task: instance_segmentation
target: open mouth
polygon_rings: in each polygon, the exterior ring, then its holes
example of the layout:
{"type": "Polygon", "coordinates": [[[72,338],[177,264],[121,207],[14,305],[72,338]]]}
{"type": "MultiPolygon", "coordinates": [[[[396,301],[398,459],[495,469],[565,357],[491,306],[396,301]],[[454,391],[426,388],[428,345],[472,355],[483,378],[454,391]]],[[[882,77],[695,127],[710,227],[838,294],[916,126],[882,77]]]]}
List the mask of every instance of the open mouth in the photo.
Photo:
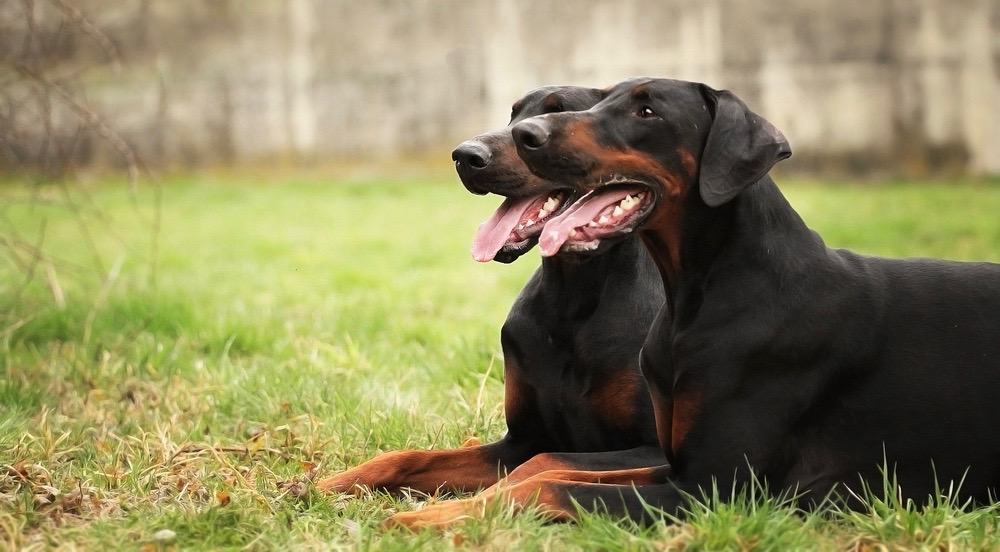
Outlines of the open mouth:
{"type": "Polygon", "coordinates": [[[480,262],[489,262],[503,252],[506,256],[519,254],[531,247],[534,239],[541,233],[545,224],[561,211],[568,195],[566,191],[553,191],[542,194],[520,198],[507,198],[490,218],[481,224],[473,240],[472,253],[474,259],[480,262]]]}
{"type": "Polygon", "coordinates": [[[551,256],[561,251],[571,252],[592,251],[598,248],[603,240],[630,233],[642,223],[653,207],[653,192],[646,183],[623,180],[621,184],[603,186],[584,195],[557,216],[550,217],[544,228],[539,243],[542,255],[551,256]]]}

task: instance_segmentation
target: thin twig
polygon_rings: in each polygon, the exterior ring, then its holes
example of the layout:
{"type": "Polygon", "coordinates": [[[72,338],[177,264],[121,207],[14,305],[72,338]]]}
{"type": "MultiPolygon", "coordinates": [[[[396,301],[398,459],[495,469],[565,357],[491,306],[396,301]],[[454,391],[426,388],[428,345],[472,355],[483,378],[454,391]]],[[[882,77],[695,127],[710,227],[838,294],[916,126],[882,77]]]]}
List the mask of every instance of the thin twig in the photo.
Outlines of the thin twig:
{"type": "Polygon", "coordinates": [[[122,156],[126,163],[129,184],[133,195],[136,192],[142,165],[138,156],[135,151],[101,116],[79,101],[63,86],[49,79],[44,75],[21,62],[14,62],[14,69],[20,74],[49,88],[73,111],[86,122],[122,156]]]}
{"type": "MultiPolygon", "coordinates": [[[[24,290],[30,285],[33,280],[38,263],[42,260],[41,249],[46,237],[47,220],[43,218],[40,223],[38,243],[33,246],[32,257],[31,261],[24,270],[25,274],[25,279],[14,295],[14,303],[18,302],[24,290]]],[[[17,254],[15,249],[11,247],[12,254],[16,256],[17,254]]]]}
{"type": "Polygon", "coordinates": [[[154,194],[154,210],[153,227],[151,231],[151,244],[150,263],[149,284],[151,288],[155,290],[157,285],[158,262],[162,221],[162,186],[156,178],[151,178],[154,194]]]}
{"type": "MultiPolygon", "coordinates": [[[[93,64],[72,62],[58,43],[66,33],[77,32],[94,41],[106,58],[96,63],[111,64],[116,71],[121,69],[124,52],[113,38],[99,27],[100,20],[84,12],[74,0],[20,0],[21,8],[14,17],[22,19],[18,38],[20,47],[0,55],[0,64],[11,69],[0,74],[0,153],[17,166],[35,163],[40,177],[57,180],[62,187],[66,206],[75,214],[79,228],[79,235],[92,254],[98,278],[104,284],[87,321],[87,338],[97,313],[118,276],[120,265],[108,271],[95,240],[98,231],[110,234],[130,254],[143,258],[115,230],[103,210],[98,207],[84,188],[70,190],[66,180],[75,171],[81,141],[91,135],[104,142],[124,161],[131,201],[141,222],[151,227],[148,282],[152,287],[156,286],[162,222],[162,186],[150,173],[137,151],[87,99],[84,77],[93,64]],[[153,187],[154,213],[140,209],[137,197],[140,178],[148,176],[153,187]],[[46,1],[59,15],[54,22],[48,9],[40,11],[46,1]],[[68,111],[76,121],[64,121],[56,115],[68,111]],[[96,226],[87,219],[92,216],[97,218],[96,226]],[[50,63],[53,58],[69,63],[50,63]],[[59,133],[71,132],[63,139],[59,133]]],[[[42,243],[32,245],[19,238],[16,227],[0,232],[0,247],[5,247],[15,266],[26,272],[26,282],[31,282],[42,267],[57,305],[64,305],[66,299],[59,276],[65,271],[62,265],[43,252],[42,243]]],[[[32,190],[31,208],[38,204],[43,180],[39,179],[32,190]]],[[[0,205],[0,221],[7,218],[0,205]]]]}
{"type": "Polygon", "coordinates": [[[35,57],[33,54],[35,49],[34,44],[34,38],[36,35],[36,23],[34,11],[34,0],[22,0],[22,4],[25,17],[25,22],[27,30],[23,39],[22,46],[22,57],[29,58],[35,57]]]}
{"type": "Polygon", "coordinates": [[[84,333],[82,341],[84,345],[88,345],[91,334],[93,323],[96,318],[97,313],[106,301],[119,275],[125,259],[124,254],[115,262],[107,276],[97,296],[91,309],[88,313],[85,323],[84,329],[84,333]]]}
{"type": "Polygon", "coordinates": [[[61,286],[53,263],[48,259],[45,264],[47,281],[54,300],[58,309],[63,310],[66,306],[65,295],[61,286]]]}
{"type": "Polygon", "coordinates": [[[81,30],[92,38],[97,42],[113,64],[116,71],[121,70],[121,54],[118,48],[113,41],[82,13],[80,9],[64,0],[50,0],[52,4],[58,7],[68,19],[79,26],[81,30]]]}
{"type": "Polygon", "coordinates": [[[5,349],[9,347],[9,341],[15,332],[29,322],[34,319],[36,315],[33,314],[16,321],[0,331],[0,338],[4,343],[5,349]]]}
{"type": "MultiPolygon", "coordinates": [[[[83,273],[89,271],[84,267],[76,263],[47,254],[25,240],[21,239],[12,232],[8,235],[0,235],[0,244],[12,252],[22,251],[30,255],[38,255],[42,261],[49,260],[65,268],[69,268],[78,273],[83,273]]],[[[18,265],[19,269],[23,271],[27,269],[27,264],[22,260],[12,254],[11,257],[18,265]]]]}

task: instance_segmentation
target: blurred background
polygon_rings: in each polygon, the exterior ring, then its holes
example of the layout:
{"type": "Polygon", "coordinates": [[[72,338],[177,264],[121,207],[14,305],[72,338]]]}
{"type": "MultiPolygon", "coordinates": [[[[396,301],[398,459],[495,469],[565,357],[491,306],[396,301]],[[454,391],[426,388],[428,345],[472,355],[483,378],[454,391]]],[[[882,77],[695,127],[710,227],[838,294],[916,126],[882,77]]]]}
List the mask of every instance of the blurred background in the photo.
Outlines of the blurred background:
{"type": "Polygon", "coordinates": [[[630,76],[651,75],[701,81],[734,91],[789,135],[796,155],[784,168],[817,174],[995,174],[1000,172],[1000,3],[996,0],[616,0],[382,0],[360,1],[338,0],[6,0],[0,7],[0,163],[7,169],[123,164],[122,144],[107,139],[104,123],[149,166],[179,168],[264,161],[293,164],[371,161],[425,156],[447,166],[449,148],[468,136],[505,124],[511,103],[532,88],[549,83],[606,86],[630,76]]]}
{"type": "MultiPolygon", "coordinates": [[[[311,493],[312,478],[397,448],[456,447],[471,435],[485,442],[503,435],[503,365],[498,333],[513,300],[540,262],[534,251],[510,265],[474,263],[469,253],[473,232],[501,201],[467,194],[454,174],[449,152],[461,140],[506,124],[513,101],[545,84],[609,85],[638,74],[697,80],[733,91],[785,132],[795,154],[776,168],[783,193],[830,245],[883,255],[1000,261],[1000,0],[0,0],[0,411],[0,549],[118,549],[124,541],[156,550],[171,547],[153,538],[168,528],[180,547],[271,549],[365,549],[387,510],[413,507],[386,496],[354,500],[311,493]]],[[[593,534],[566,524],[540,542],[519,524],[501,549],[594,548],[593,534]]],[[[992,529],[953,529],[950,518],[920,534],[1000,534],[992,529]]],[[[841,529],[843,550],[869,541],[841,529]]],[[[732,515],[713,523],[732,534],[732,515]]],[[[386,549],[413,548],[403,535],[386,549]]],[[[951,548],[997,549],[985,541],[951,548]]],[[[901,548],[932,546],[915,536],[901,548]]],[[[459,546],[447,535],[432,548],[459,546]]],[[[603,538],[622,543],[619,527],[603,538]]]]}

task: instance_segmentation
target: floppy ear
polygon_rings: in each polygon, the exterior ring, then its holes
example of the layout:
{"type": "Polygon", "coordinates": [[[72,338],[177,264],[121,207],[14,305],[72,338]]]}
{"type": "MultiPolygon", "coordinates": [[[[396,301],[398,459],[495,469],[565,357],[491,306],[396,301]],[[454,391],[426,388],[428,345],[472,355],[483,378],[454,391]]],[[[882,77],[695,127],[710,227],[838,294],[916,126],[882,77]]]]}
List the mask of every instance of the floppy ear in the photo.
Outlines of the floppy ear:
{"type": "Polygon", "coordinates": [[[764,177],[776,163],[791,156],[790,146],[783,134],[768,121],[749,110],[743,102],[729,91],[716,91],[705,87],[705,95],[715,106],[714,117],[700,161],[699,186],[701,197],[708,206],[715,207],[730,201],[747,187],[764,177]]]}

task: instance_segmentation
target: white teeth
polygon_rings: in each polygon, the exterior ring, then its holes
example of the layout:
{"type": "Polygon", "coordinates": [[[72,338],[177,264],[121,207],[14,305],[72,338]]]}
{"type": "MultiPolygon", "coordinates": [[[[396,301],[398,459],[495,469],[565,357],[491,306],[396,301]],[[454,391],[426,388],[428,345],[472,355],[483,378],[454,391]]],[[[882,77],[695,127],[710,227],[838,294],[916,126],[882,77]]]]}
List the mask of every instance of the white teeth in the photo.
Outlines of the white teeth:
{"type": "MultiPolygon", "coordinates": [[[[539,221],[543,219],[552,213],[559,205],[559,201],[554,197],[549,197],[540,209],[537,214],[537,218],[539,221]]],[[[535,221],[529,221],[528,224],[533,224],[535,221]]]]}
{"type": "Polygon", "coordinates": [[[623,199],[620,203],[620,207],[626,210],[630,210],[637,206],[640,203],[638,195],[634,196],[630,195],[623,199]]]}
{"type": "Polygon", "coordinates": [[[530,226],[534,224],[535,222],[534,220],[530,219],[524,223],[524,226],[530,226]]]}
{"type": "Polygon", "coordinates": [[[623,210],[621,206],[616,206],[612,212],[612,216],[617,217],[619,217],[623,215],[625,211],[623,210]]]}
{"type": "Polygon", "coordinates": [[[631,195],[624,200],[622,201],[622,205],[625,209],[629,209],[633,206],[635,202],[633,201],[631,195]]]}
{"type": "Polygon", "coordinates": [[[599,226],[597,222],[595,221],[591,221],[586,225],[589,227],[597,227],[599,226]]]}
{"type": "Polygon", "coordinates": [[[569,234],[570,237],[575,237],[577,234],[578,236],[578,231],[576,229],[572,229],[569,234]]]}
{"type": "Polygon", "coordinates": [[[598,221],[599,224],[603,225],[608,223],[610,219],[607,215],[602,215],[598,221]]]}

